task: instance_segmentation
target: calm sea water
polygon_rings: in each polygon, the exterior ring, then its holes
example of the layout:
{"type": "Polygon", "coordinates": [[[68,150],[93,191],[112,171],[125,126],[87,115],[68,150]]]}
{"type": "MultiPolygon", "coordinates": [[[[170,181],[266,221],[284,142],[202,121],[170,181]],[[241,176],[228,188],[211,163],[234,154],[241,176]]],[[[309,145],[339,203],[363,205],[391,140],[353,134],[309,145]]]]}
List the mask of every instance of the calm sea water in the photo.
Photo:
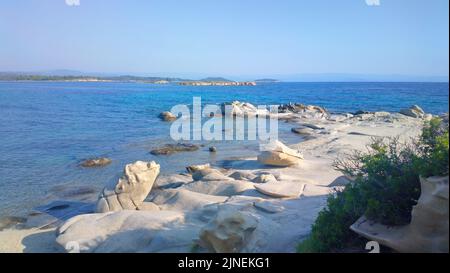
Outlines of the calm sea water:
{"type": "MultiPolygon", "coordinates": [[[[214,164],[220,160],[235,156],[256,155],[258,143],[246,142],[203,143],[205,147],[196,152],[163,157],[157,157],[148,153],[151,149],[171,142],[169,136],[169,124],[160,121],[157,115],[177,104],[192,104],[192,96],[200,96],[203,103],[215,104],[235,100],[247,101],[256,104],[275,104],[293,102],[320,105],[334,112],[351,112],[362,109],[372,111],[396,111],[414,104],[421,105],[426,112],[437,114],[448,111],[448,83],[281,83],[236,87],[198,87],[126,83],[77,83],[43,82],[0,82],[0,215],[25,215],[31,208],[58,197],[54,191],[62,185],[68,187],[88,186],[98,190],[107,182],[121,172],[125,164],[138,160],[156,160],[162,166],[162,173],[180,172],[189,164],[210,162],[214,164]],[[85,169],[78,166],[82,159],[106,155],[114,161],[110,166],[97,169],[85,169]],[[210,144],[218,147],[218,153],[214,156],[207,151],[210,144]]],[[[299,141],[298,137],[289,133],[289,128],[281,123],[280,138],[287,143],[299,141]]]]}

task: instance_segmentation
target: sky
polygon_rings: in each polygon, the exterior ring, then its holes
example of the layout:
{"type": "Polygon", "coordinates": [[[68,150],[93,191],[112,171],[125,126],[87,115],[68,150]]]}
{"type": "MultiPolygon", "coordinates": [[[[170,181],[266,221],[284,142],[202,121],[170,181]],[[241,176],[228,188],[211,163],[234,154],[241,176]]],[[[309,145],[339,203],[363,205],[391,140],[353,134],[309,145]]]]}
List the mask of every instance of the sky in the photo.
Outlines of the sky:
{"type": "Polygon", "coordinates": [[[48,71],[62,69],[104,73],[180,76],[189,75],[220,76],[244,76],[291,77],[301,74],[313,75],[318,74],[334,75],[347,74],[384,75],[409,75],[425,77],[448,76],[449,72],[449,0],[224,0],[8,0],[0,0],[0,71],[48,71]],[[367,5],[368,1],[379,5],[367,5]]]}

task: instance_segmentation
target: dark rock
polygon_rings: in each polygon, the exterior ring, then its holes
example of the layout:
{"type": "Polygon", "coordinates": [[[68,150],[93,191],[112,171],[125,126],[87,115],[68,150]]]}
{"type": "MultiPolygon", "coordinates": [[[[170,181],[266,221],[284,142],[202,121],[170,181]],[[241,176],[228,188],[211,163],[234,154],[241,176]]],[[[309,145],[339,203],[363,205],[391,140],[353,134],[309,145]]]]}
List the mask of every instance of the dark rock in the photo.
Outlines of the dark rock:
{"type": "Polygon", "coordinates": [[[102,167],[110,164],[112,161],[111,159],[104,157],[100,158],[98,158],[88,159],[82,162],[81,165],[83,167],[89,167],[87,168],[96,167],[102,167]]]}
{"type": "Polygon", "coordinates": [[[167,112],[162,112],[159,116],[159,117],[161,120],[170,122],[176,120],[177,118],[177,116],[176,116],[170,112],[169,112],[165,111],[167,112]]]}
{"type": "Polygon", "coordinates": [[[196,151],[200,148],[199,147],[198,145],[191,144],[180,143],[176,144],[167,144],[163,147],[152,150],[150,153],[154,155],[169,155],[180,152],[191,152],[196,151]]]}
{"type": "Polygon", "coordinates": [[[0,231],[4,230],[5,229],[11,228],[24,223],[26,222],[26,218],[14,216],[7,216],[0,218],[0,231]]]}

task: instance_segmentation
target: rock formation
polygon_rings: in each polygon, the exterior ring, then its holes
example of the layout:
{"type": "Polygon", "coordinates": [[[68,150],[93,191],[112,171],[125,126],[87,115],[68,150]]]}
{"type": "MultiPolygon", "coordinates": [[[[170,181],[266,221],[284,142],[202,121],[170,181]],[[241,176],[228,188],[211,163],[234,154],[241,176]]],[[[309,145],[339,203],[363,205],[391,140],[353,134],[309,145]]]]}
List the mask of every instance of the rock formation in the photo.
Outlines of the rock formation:
{"type": "Polygon", "coordinates": [[[422,118],[425,116],[425,112],[418,106],[416,105],[414,105],[407,109],[404,109],[400,110],[400,113],[407,116],[415,118],[422,118]]]}
{"type": "Polygon", "coordinates": [[[432,252],[430,253],[440,252],[449,253],[449,176],[446,177],[432,177],[425,179],[421,177],[421,195],[417,204],[413,207],[411,223],[405,226],[393,227],[389,227],[378,223],[374,223],[362,217],[349,228],[355,232],[367,238],[400,252],[415,253],[432,252]]]}
{"type": "Polygon", "coordinates": [[[153,161],[149,162],[138,161],[134,163],[126,165],[122,177],[116,182],[114,181],[105,187],[100,195],[96,205],[96,212],[102,213],[111,211],[128,210],[137,210],[151,190],[155,180],[159,174],[160,170],[160,166],[153,161]]]}
{"type": "Polygon", "coordinates": [[[279,141],[275,140],[270,142],[270,143],[265,145],[261,145],[261,150],[263,150],[258,157],[259,162],[266,165],[287,167],[298,164],[303,157],[299,152],[288,147],[279,141]]]}
{"type": "Polygon", "coordinates": [[[218,211],[216,218],[212,220],[209,224],[202,229],[199,236],[200,239],[199,244],[212,252],[221,253],[236,253],[241,251],[241,250],[249,239],[252,233],[256,228],[258,224],[258,219],[249,213],[230,209],[224,209],[218,211]]]}

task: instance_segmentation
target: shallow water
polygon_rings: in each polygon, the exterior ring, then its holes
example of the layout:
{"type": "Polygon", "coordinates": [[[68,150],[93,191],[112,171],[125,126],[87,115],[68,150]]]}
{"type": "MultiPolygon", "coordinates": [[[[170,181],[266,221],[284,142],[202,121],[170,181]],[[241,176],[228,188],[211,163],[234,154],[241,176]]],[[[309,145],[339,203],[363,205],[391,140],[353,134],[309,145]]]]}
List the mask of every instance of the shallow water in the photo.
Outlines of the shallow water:
{"type": "MultiPolygon", "coordinates": [[[[448,111],[448,83],[286,83],[264,84],[256,86],[204,86],[200,87],[130,83],[82,83],[60,82],[0,82],[0,215],[24,215],[32,208],[55,198],[57,187],[91,187],[98,189],[121,172],[124,165],[137,160],[155,160],[161,164],[162,173],[182,172],[187,165],[208,162],[215,163],[228,157],[257,155],[257,143],[253,141],[205,143],[199,151],[168,156],[153,156],[148,151],[171,141],[169,137],[169,123],[160,122],[158,114],[177,104],[192,104],[192,96],[200,96],[204,104],[215,104],[235,100],[246,101],[256,104],[275,104],[293,102],[319,105],[336,112],[352,112],[358,110],[379,111],[396,111],[414,104],[421,105],[426,112],[437,114],[448,111]],[[82,159],[106,155],[114,161],[104,168],[87,169],[77,166],[82,159]],[[217,146],[218,151],[215,155],[207,152],[210,145],[217,146]]],[[[299,137],[289,132],[290,127],[280,121],[280,139],[288,143],[301,141],[299,137]]]]}

